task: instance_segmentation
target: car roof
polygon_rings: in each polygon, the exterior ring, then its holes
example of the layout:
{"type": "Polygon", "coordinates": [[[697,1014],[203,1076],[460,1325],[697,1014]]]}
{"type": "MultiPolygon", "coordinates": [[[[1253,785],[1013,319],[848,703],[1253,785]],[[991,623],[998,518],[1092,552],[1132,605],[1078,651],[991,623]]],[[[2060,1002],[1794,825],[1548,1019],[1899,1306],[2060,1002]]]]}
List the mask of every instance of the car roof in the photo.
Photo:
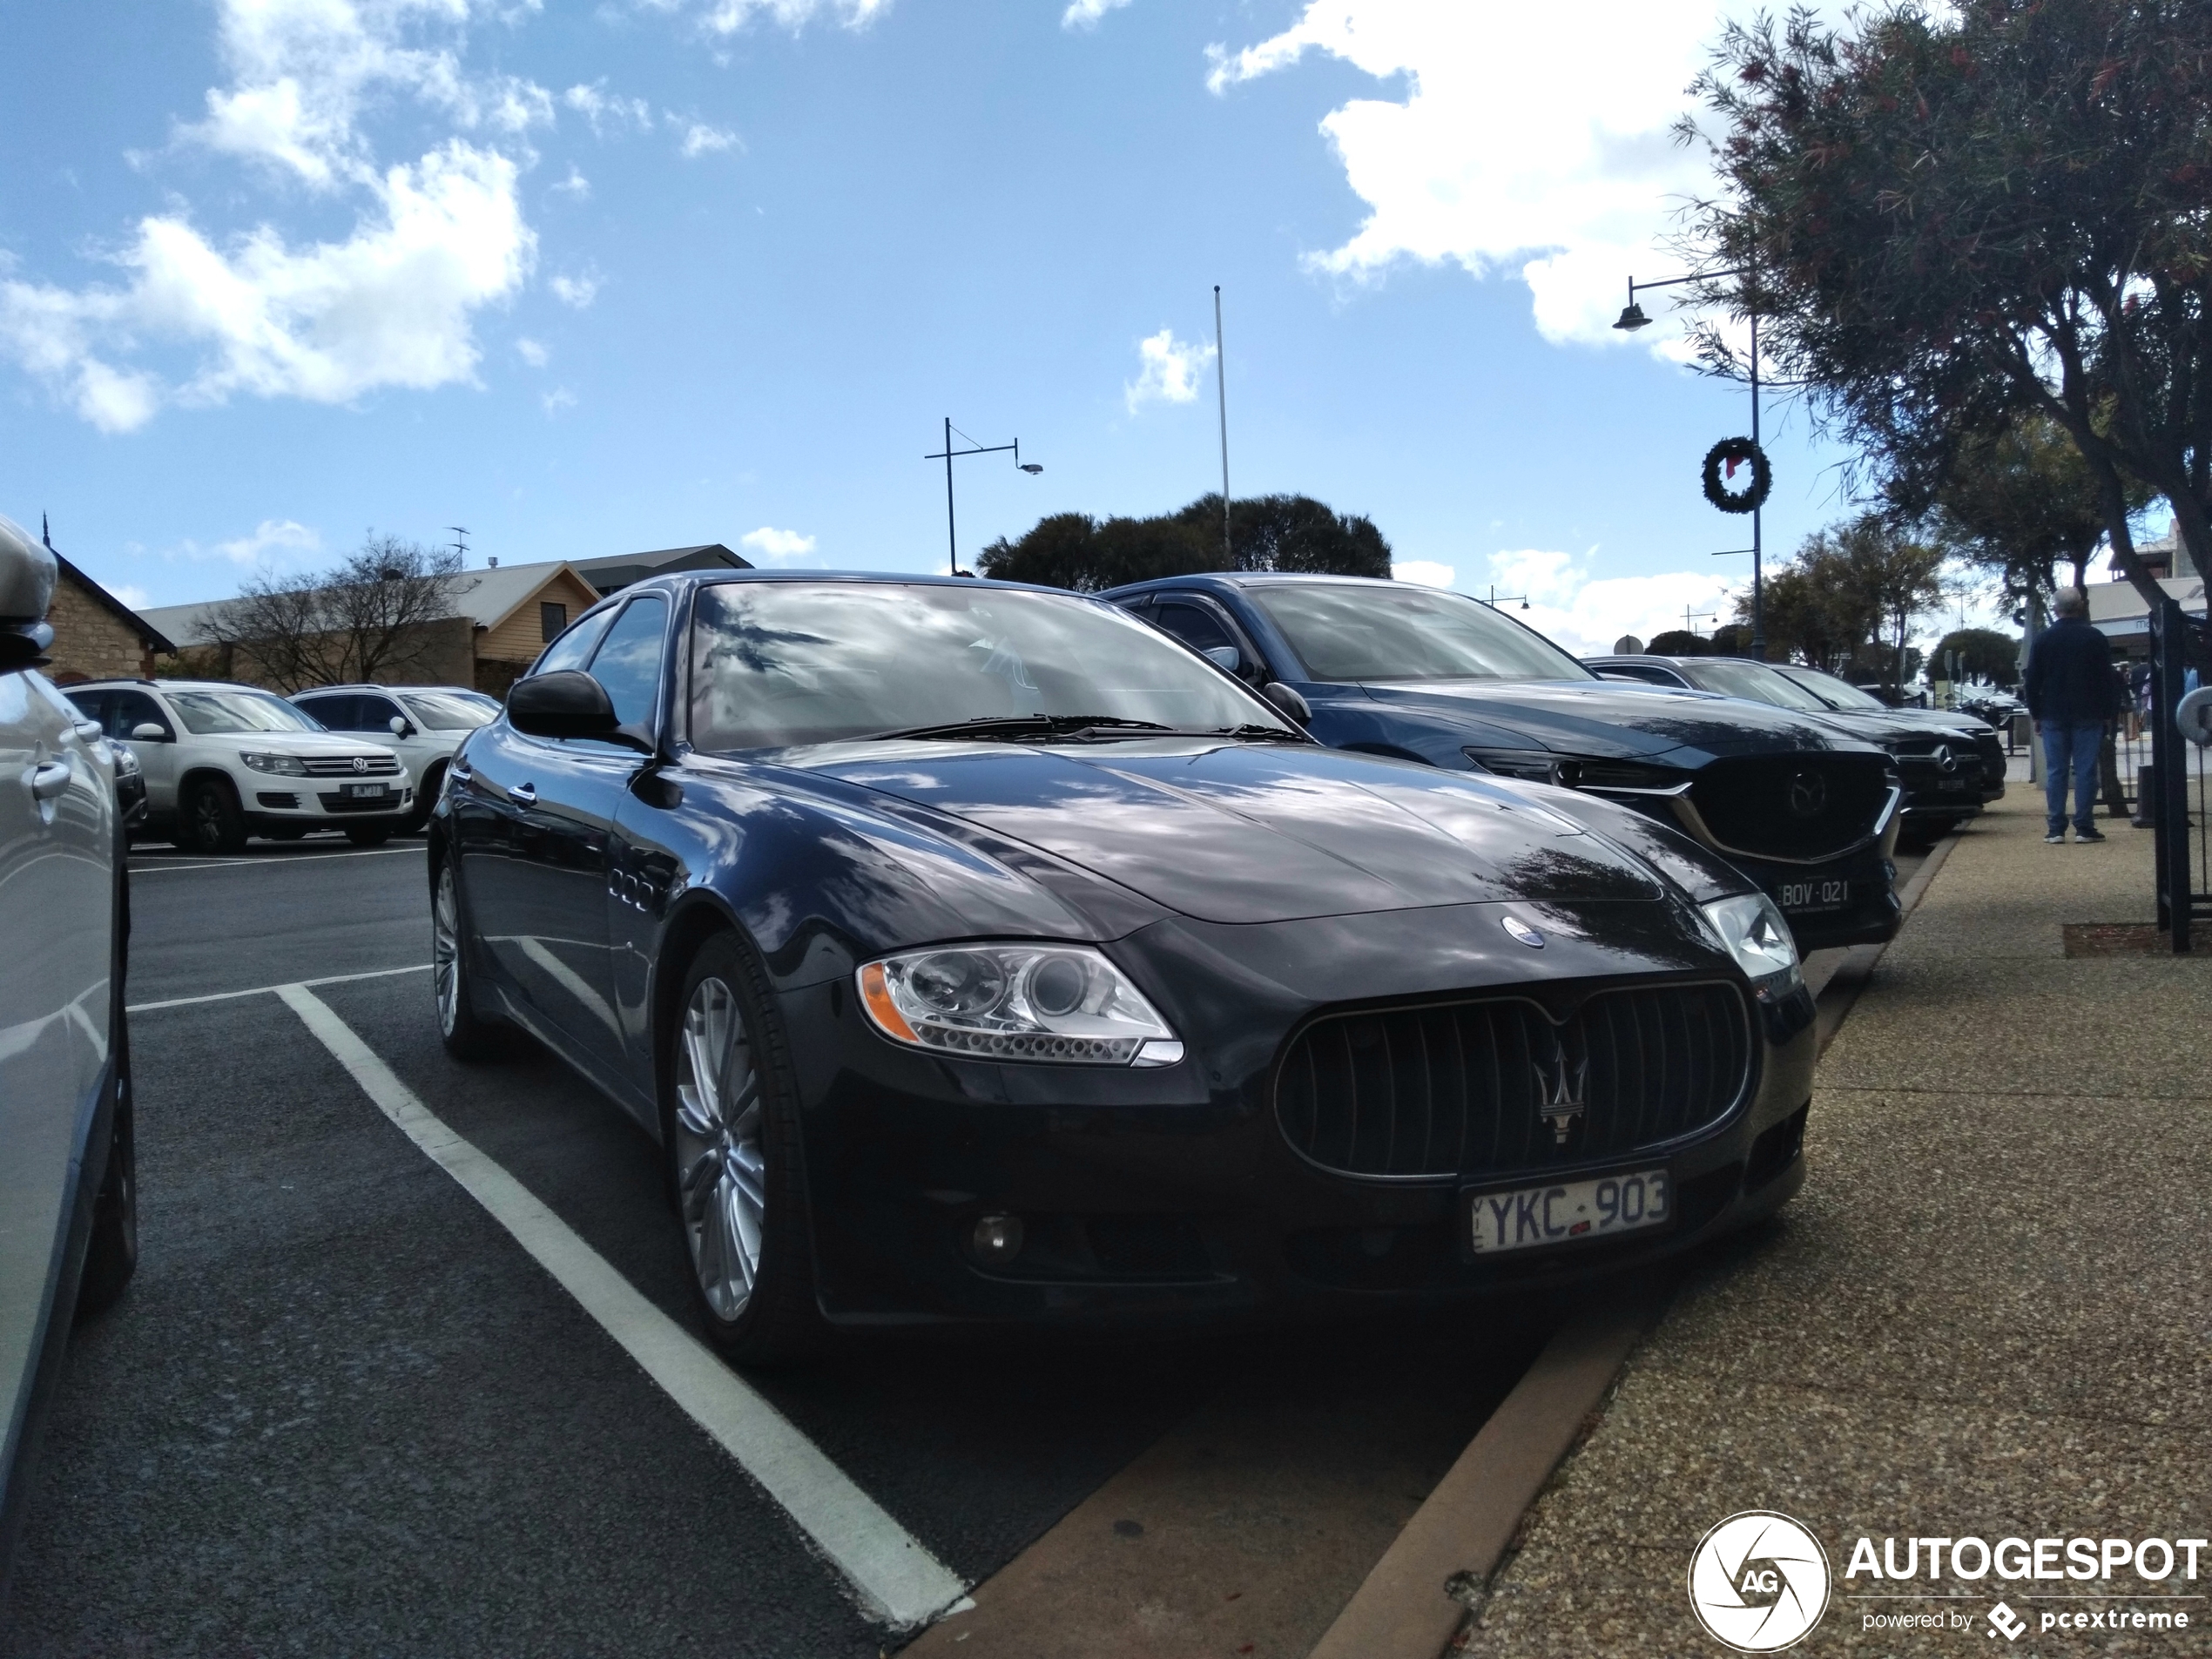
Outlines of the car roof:
{"type": "MultiPolygon", "coordinates": [[[[1648,653],[1611,653],[1582,658],[1579,660],[1590,666],[1645,663],[1655,663],[1675,668],[1687,668],[1710,658],[1662,656],[1648,653]]],[[[1750,658],[1737,658],[1732,660],[1756,661],[1750,658]]]]}
{"type": "Polygon", "coordinates": [[[76,683],[58,688],[64,692],[111,689],[141,689],[245,691],[281,698],[281,694],[245,683],[208,679],[119,678],[76,683]]]}
{"type": "Polygon", "coordinates": [[[470,687],[443,684],[428,685],[418,684],[391,685],[374,683],[347,683],[340,685],[310,687],[287,695],[293,698],[341,692],[373,691],[384,693],[432,692],[464,692],[472,696],[489,696],[470,687]]]}
{"type": "Polygon", "coordinates": [[[1184,575],[1150,578],[1103,591],[1101,597],[1147,591],[1173,585],[1207,584],[1243,589],[1277,586],[1332,584],[1350,584],[1438,592],[1457,591],[1395,580],[1324,573],[1227,570],[1191,572],[1184,575]]]}

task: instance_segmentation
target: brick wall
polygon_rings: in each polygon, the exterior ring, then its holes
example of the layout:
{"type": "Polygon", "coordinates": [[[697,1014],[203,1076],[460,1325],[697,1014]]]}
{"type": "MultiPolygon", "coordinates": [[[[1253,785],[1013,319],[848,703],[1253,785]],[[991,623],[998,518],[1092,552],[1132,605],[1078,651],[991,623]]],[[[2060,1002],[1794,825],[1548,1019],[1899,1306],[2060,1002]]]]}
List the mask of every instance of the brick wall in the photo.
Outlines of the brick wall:
{"type": "Polygon", "coordinates": [[[83,583],[65,570],[57,581],[47,618],[56,637],[48,655],[51,665],[45,672],[57,683],[72,683],[78,680],[142,677],[151,671],[151,659],[137,632],[89,592],[83,583]]]}

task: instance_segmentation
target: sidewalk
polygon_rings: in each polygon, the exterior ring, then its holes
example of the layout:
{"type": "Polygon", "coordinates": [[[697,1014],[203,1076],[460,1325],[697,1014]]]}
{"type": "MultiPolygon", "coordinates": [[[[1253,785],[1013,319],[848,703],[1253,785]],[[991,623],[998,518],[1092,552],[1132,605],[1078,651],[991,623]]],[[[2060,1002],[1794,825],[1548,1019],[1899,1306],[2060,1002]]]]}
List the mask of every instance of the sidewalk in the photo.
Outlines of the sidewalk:
{"type": "MultiPolygon", "coordinates": [[[[1795,1653],[1993,1653],[1984,1615],[2001,1596],[2032,1622],[2061,1604],[2041,1597],[2099,1588],[2069,1581],[1920,1584],[1971,1600],[1878,1602],[1847,1598],[1907,1587],[1844,1578],[1852,1540],[1914,1537],[2204,1537],[2212,1528],[2212,1290],[2202,1271],[2212,1216],[2212,940],[2194,957],[2064,958],[2061,923],[2151,919],[2150,836],[2113,823],[2104,846],[2046,847],[2038,799],[2019,786],[1956,846],[1822,1062],[1809,1130],[1809,1184],[1778,1222],[1693,1270],[1666,1316],[1631,1357],[1595,1429],[1546,1487],[1460,1642],[1479,1655],[1714,1655],[1723,1651],[1692,1619],[1685,1584],[1691,1554],[1709,1527],[1743,1509],[1777,1509],[1805,1523],[1825,1544],[1834,1580],[1830,1611],[1795,1653]],[[1902,1633],[1864,1629],[1870,1608],[1968,1613],[1972,1629],[1902,1633]]],[[[2006,1652],[2202,1653],[2212,1643],[2212,1602],[2195,1601],[2188,1632],[2057,1633],[1996,1644],[2006,1652]]],[[[2210,1557],[2198,1583],[2145,1587],[2123,1569],[2110,1588],[2212,1593],[2210,1557]]]]}

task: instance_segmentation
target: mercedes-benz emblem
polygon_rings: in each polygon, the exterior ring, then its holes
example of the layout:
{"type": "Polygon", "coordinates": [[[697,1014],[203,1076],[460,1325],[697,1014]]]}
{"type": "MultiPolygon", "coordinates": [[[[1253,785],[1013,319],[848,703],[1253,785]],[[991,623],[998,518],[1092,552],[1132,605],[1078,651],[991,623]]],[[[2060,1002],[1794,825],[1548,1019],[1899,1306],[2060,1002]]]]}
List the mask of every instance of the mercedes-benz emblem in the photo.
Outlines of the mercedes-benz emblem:
{"type": "Polygon", "coordinates": [[[1514,915],[1507,914],[1502,919],[1502,925],[1507,932],[1518,941],[1529,948],[1541,949],[1545,944],[1545,936],[1538,930],[1514,915]]]}
{"type": "Polygon", "coordinates": [[[1935,758],[1940,770],[1946,774],[1955,772],[1959,764],[1956,752],[1946,745],[1939,745],[1935,750],[1935,758]]]}
{"type": "Polygon", "coordinates": [[[1794,775],[1789,782],[1787,795],[1788,808],[1794,816],[1808,819],[1818,816],[1827,805],[1827,786],[1825,779],[1820,773],[1804,770],[1794,775]]]}
{"type": "Polygon", "coordinates": [[[352,769],[358,773],[364,773],[368,770],[369,763],[366,757],[356,756],[352,759],[352,769]]]}

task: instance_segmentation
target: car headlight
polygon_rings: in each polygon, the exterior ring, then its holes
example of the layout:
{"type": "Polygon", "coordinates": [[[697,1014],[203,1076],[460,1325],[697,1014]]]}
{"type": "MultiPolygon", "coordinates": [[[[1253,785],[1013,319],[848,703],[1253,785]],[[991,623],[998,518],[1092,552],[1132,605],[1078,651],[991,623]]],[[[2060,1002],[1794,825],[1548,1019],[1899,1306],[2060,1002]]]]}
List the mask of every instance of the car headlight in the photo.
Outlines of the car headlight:
{"type": "Polygon", "coordinates": [[[1056,945],[956,946],[905,953],[863,965],[856,974],[861,1005],[878,1030],[900,1043],[962,1056],[1043,1062],[1158,1066],[1177,1063],[1184,1046],[1127,976],[1094,948],[1056,945]]]}
{"type": "Polygon", "coordinates": [[[1487,772],[1507,777],[1598,792],[1612,791],[1635,793],[1676,792],[1685,782],[1679,772],[1666,767],[1632,761],[1555,754],[1542,751],[1498,751],[1469,746],[1462,750],[1467,758],[1487,772]]]}
{"type": "Polygon", "coordinates": [[[294,756],[260,752],[242,752],[239,759],[248,767],[260,772],[303,777],[307,775],[304,762],[294,756]]]}
{"type": "Polygon", "coordinates": [[[1753,893],[1718,900],[1702,907],[1703,913],[1763,999],[1774,999],[1786,995],[1802,986],[1798,954],[1786,921],[1773,900],[1764,893],[1753,893]]]}

